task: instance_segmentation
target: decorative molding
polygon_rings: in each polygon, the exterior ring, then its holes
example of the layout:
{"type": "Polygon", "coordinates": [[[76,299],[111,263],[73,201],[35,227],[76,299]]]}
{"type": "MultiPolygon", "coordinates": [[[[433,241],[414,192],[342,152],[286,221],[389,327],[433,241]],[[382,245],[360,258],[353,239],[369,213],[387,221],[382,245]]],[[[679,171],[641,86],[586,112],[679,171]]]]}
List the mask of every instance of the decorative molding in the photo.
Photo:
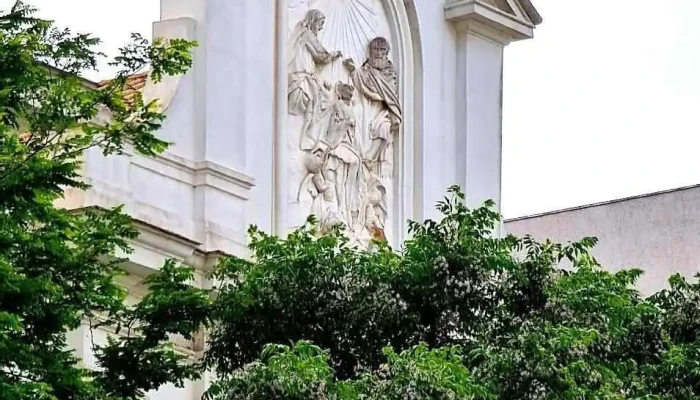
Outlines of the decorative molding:
{"type": "MultiPolygon", "coordinates": [[[[208,274],[208,273],[212,272],[214,268],[220,259],[224,257],[232,256],[232,254],[228,254],[224,252],[220,251],[212,251],[208,252],[197,250],[196,249],[190,259],[186,261],[186,264],[194,267],[197,271],[201,271],[208,274]]],[[[208,281],[204,283],[208,286],[211,286],[211,282],[208,281]]]]}
{"type": "Polygon", "coordinates": [[[201,243],[190,239],[176,233],[146,222],[139,220],[135,220],[134,224],[140,233],[139,237],[134,241],[141,245],[149,246],[171,257],[184,260],[192,256],[196,249],[200,247],[201,243]]]}
{"type": "MultiPolygon", "coordinates": [[[[256,181],[253,177],[211,161],[193,161],[166,151],[160,154],[149,156],[142,155],[135,151],[131,143],[127,143],[122,156],[128,158],[131,164],[161,175],[195,187],[209,186],[246,200],[250,198],[248,192],[256,186],[256,181]]],[[[82,156],[84,162],[86,153],[82,156]]]]}
{"type": "Polygon", "coordinates": [[[221,165],[210,161],[195,162],[166,152],[152,157],[133,155],[131,159],[132,164],[164,176],[190,185],[196,188],[205,186],[217,189],[245,200],[249,199],[249,191],[256,185],[254,178],[221,165]]]}
{"type": "Polygon", "coordinates": [[[255,179],[244,174],[235,171],[210,161],[204,161],[200,162],[196,162],[193,170],[194,180],[193,187],[206,186],[210,186],[247,200],[249,199],[248,193],[255,185],[255,179]]]}
{"type": "Polygon", "coordinates": [[[92,188],[88,191],[85,204],[74,204],[73,212],[79,212],[86,209],[104,209],[124,204],[126,213],[130,215],[141,234],[131,243],[138,252],[130,257],[134,262],[131,266],[138,275],[160,268],[162,261],[153,261],[155,258],[164,260],[168,258],[178,259],[204,272],[208,271],[213,264],[211,260],[228,254],[242,256],[247,252],[247,235],[245,231],[222,226],[210,221],[197,221],[183,218],[183,216],[156,207],[152,205],[136,201],[121,189],[112,187],[105,183],[90,181],[92,188]],[[163,221],[180,221],[183,230],[174,230],[172,225],[165,229],[163,221]],[[139,261],[139,259],[152,258],[153,262],[139,261]],[[161,218],[154,218],[153,215],[161,215],[161,218]]]}
{"type": "Polygon", "coordinates": [[[458,0],[450,3],[445,6],[445,18],[449,21],[453,23],[458,30],[475,30],[480,31],[483,35],[504,45],[514,41],[528,39],[533,37],[535,25],[528,20],[521,19],[494,6],[486,3],[481,0],[458,0]]]}

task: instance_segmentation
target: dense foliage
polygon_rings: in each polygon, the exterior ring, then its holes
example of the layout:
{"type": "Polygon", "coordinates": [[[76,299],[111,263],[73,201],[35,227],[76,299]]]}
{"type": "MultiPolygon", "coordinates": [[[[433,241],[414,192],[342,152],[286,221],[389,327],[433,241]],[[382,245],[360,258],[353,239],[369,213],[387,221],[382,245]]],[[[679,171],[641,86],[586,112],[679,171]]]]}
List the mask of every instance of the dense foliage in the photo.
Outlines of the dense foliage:
{"type": "Polygon", "coordinates": [[[492,234],[500,219],[489,204],[476,209],[467,209],[460,189],[452,187],[450,196],[438,205],[443,219],[409,224],[411,237],[398,252],[384,245],[371,252],[353,250],[339,232],[316,238],[313,221],[284,240],[251,228],[252,259],[231,258],[222,262],[214,276],[222,281],[214,307],[208,363],[219,372],[221,379],[208,395],[216,399],[700,399],[700,285],[675,276],[670,279],[670,289],[645,299],[633,288],[641,271],[606,272],[589,253],[597,240],[589,238],[565,245],[492,234]]]}
{"type": "Polygon", "coordinates": [[[191,271],[169,264],[162,275],[151,277],[150,282],[155,290],[135,307],[124,306],[125,291],[115,283],[120,260],[108,256],[119,250],[128,251],[128,241],[137,235],[129,218],[117,210],[90,210],[74,213],[53,206],[67,188],[87,188],[78,177],[81,156],[86,149],[100,148],[105,155],[119,154],[129,147],[147,155],[161,151],[168,145],[153,135],[164,118],[152,104],[144,104],[138,95],[132,102],[125,102],[122,93],[129,77],[149,65],[155,78],[185,72],[191,64],[190,51],[194,44],[179,40],[150,44],[134,35],[134,43],[125,47],[114,63],[122,69],[113,81],[100,90],[91,89],[78,76],[78,72],[95,67],[101,55],[94,50],[99,40],[88,36],[54,28],[50,22],[36,18],[34,9],[18,1],[10,10],[0,12],[0,398],[4,400],[109,400],[138,399],[146,392],[168,382],[176,383],[199,376],[198,369],[167,345],[168,335],[176,333],[191,335],[207,317],[197,307],[209,308],[209,297],[183,283],[191,277],[191,271]],[[100,370],[90,372],[82,368],[67,347],[66,332],[79,327],[82,323],[109,326],[119,334],[96,352],[100,370]],[[109,123],[94,123],[97,112],[109,114],[109,123]],[[172,313],[172,306],[180,306],[181,313],[172,313]]]}

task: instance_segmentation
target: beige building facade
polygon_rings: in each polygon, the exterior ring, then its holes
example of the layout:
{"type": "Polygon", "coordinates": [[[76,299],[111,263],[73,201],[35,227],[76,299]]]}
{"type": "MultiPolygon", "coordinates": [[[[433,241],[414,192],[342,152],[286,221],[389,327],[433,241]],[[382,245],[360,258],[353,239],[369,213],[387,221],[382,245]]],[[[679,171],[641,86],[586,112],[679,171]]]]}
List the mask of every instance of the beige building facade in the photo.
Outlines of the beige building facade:
{"type": "Polygon", "coordinates": [[[666,287],[667,278],[672,274],[679,273],[689,278],[700,272],[700,184],[659,192],[513,219],[505,220],[505,231],[519,236],[529,234],[538,239],[550,239],[561,242],[577,240],[583,237],[598,237],[599,243],[592,253],[604,267],[614,271],[626,268],[639,268],[645,272],[639,283],[640,290],[646,294],[651,294],[666,287]]]}

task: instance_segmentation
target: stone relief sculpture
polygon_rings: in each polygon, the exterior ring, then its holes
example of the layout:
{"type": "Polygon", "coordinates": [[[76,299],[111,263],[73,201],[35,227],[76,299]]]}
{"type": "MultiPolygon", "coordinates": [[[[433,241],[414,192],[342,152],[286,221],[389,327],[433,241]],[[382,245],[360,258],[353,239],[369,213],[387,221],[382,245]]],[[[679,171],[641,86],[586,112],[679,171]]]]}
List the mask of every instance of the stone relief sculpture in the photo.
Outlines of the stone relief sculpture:
{"type": "Polygon", "coordinates": [[[310,204],[309,212],[317,216],[322,232],[341,224],[355,244],[368,248],[373,238],[384,238],[390,214],[389,199],[394,177],[393,146],[402,121],[402,111],[397,88],[397,70],[389,57],[391,49],[390,40],[376,34],[379,25],[366,22],[378,19],[378,0],[309,0],[309,8],[290,33],[288,48],[288,98],[290,115],[300,117],[301,121],[289,134],[298,145],[291,157],[299,160],[301,170],[295,202],[299,204],[310,204]],[[331,33],[323,33],[326,26],[326,14],[318,8],[310,8],[315,4],[320,5],[334,17],[329,26],[331,33]],[[351,55],[343,60],[343,54],[351,55]],[[358,67],[355,60],[362,62],[358,67]]]}
{"type": "Polygon", "coordinates": [[[312,132],[313,128],[314,116],[320,113],[324,98],[328,96],[328,92],[331,88],[329,84],[321,80],[317,73],[325,65],[342,57],[342,52],[336,51],[331,53],[324,48],[318,36],[324,26],[326,18],[319,10],[312,9],[307,14],[305,18],[299,22],[292,34],[288,51],[289,58],[288,67],[289,81],[288,96],[289,110],[291,114],[303,115],[304,121],[300,138],[300,150],[310,150],[316,138],[312,132]]]}
{"type": "Polygon", "coordinates": [[[392,142],[392,137],[397,132],[402,119],[402,112],[397,91],[397,74],[392,62],[388,58],[390,47],[389,43],[384,37],[377,37],[370,42],[369,49],[370,56],[358,70],[352,59],[345,60],[344,64],[350,71],[353,83],[368,101],[367,108],[370,113],[369,132],[370,145],[365,156],[372,164],[373,168],[385,177],[392,169],[391,161],[386,158],[386,150],[392,142]]]}

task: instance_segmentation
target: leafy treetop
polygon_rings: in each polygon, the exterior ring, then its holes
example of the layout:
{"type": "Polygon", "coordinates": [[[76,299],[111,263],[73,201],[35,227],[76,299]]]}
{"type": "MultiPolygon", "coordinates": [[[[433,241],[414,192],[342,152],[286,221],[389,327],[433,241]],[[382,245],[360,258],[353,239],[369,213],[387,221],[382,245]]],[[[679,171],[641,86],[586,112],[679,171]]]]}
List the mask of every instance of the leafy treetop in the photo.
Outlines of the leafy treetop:
{"type": "Polygon", "coordinates": [[[596,242],[592,237],[564,245],[530,238],[500,237],[492,234],[500,218],[490,203],[475,209],[466,208],[463,193],[456,186],[439,206],[441,221],[410,222],[411,237],[398,252],[383,244],[371,252],[352,249],[339,231],[320,238],[315,235],[314,220],[283,240],[251,228],[252,259],[230,258],[221,263],[214,276],[221,281],[213,307],[207,364],[218,372],[220,379],[207,395],[213,399],[700,399],[700,285],[673,275],[668,289],[646,299],[633,287],[642,272],[633,269],[614,273],[606,272],[589,253],[596,242]]]}
{"type": "Polygon", "coordinates": [[[36,18],[36,10],[19,1],[9,10],[0,12],[0,372],[0,397],[4,400],[115,400],[140,399],[144,393],[167,383],[181,384],[184,380],[199,377],[199,369],[167,344],[170,334],[181,334],[189,338],[207,319],[199,310],[210,306],[209,296],[185,284],[193,272],[171,263],[149,281],[154,290],[135,307],[124,305],[125,291],[115,283],[121,261],[110,256],[117,250],[129,251],[128,242],[138,234],[120,209],[73,213],[53,205],[68,188],[88,188],[78,177],[82,154],[89,149],[98,148],[106,155],[120,154],[129,147],[149,156],[165,149],[167,144],[153,135],[165,117],[151,104],[145,104],[139,96],[127,104],[122,95],[128,78],[149,65],[152,79],[185,72],[190,66],[192,43],[181,40],[159,41],[151,45],[136,34],[133,43],[123,48],[114,63],[122,70],[106,87],[95,91],[77,76],[81,71],[95,67],[101,55],[94,50],[99,41],[94,37],[55,28],[51,22],[36,18]],[[118,333],[110,342],[96,348],[97,371],[82,369],[67,345],[66,333],[89,321],[95,326],[110,326],[118,333]],[[94,117],[102,110],[112,116],[108,122],[97,124],[94,117]]]}

